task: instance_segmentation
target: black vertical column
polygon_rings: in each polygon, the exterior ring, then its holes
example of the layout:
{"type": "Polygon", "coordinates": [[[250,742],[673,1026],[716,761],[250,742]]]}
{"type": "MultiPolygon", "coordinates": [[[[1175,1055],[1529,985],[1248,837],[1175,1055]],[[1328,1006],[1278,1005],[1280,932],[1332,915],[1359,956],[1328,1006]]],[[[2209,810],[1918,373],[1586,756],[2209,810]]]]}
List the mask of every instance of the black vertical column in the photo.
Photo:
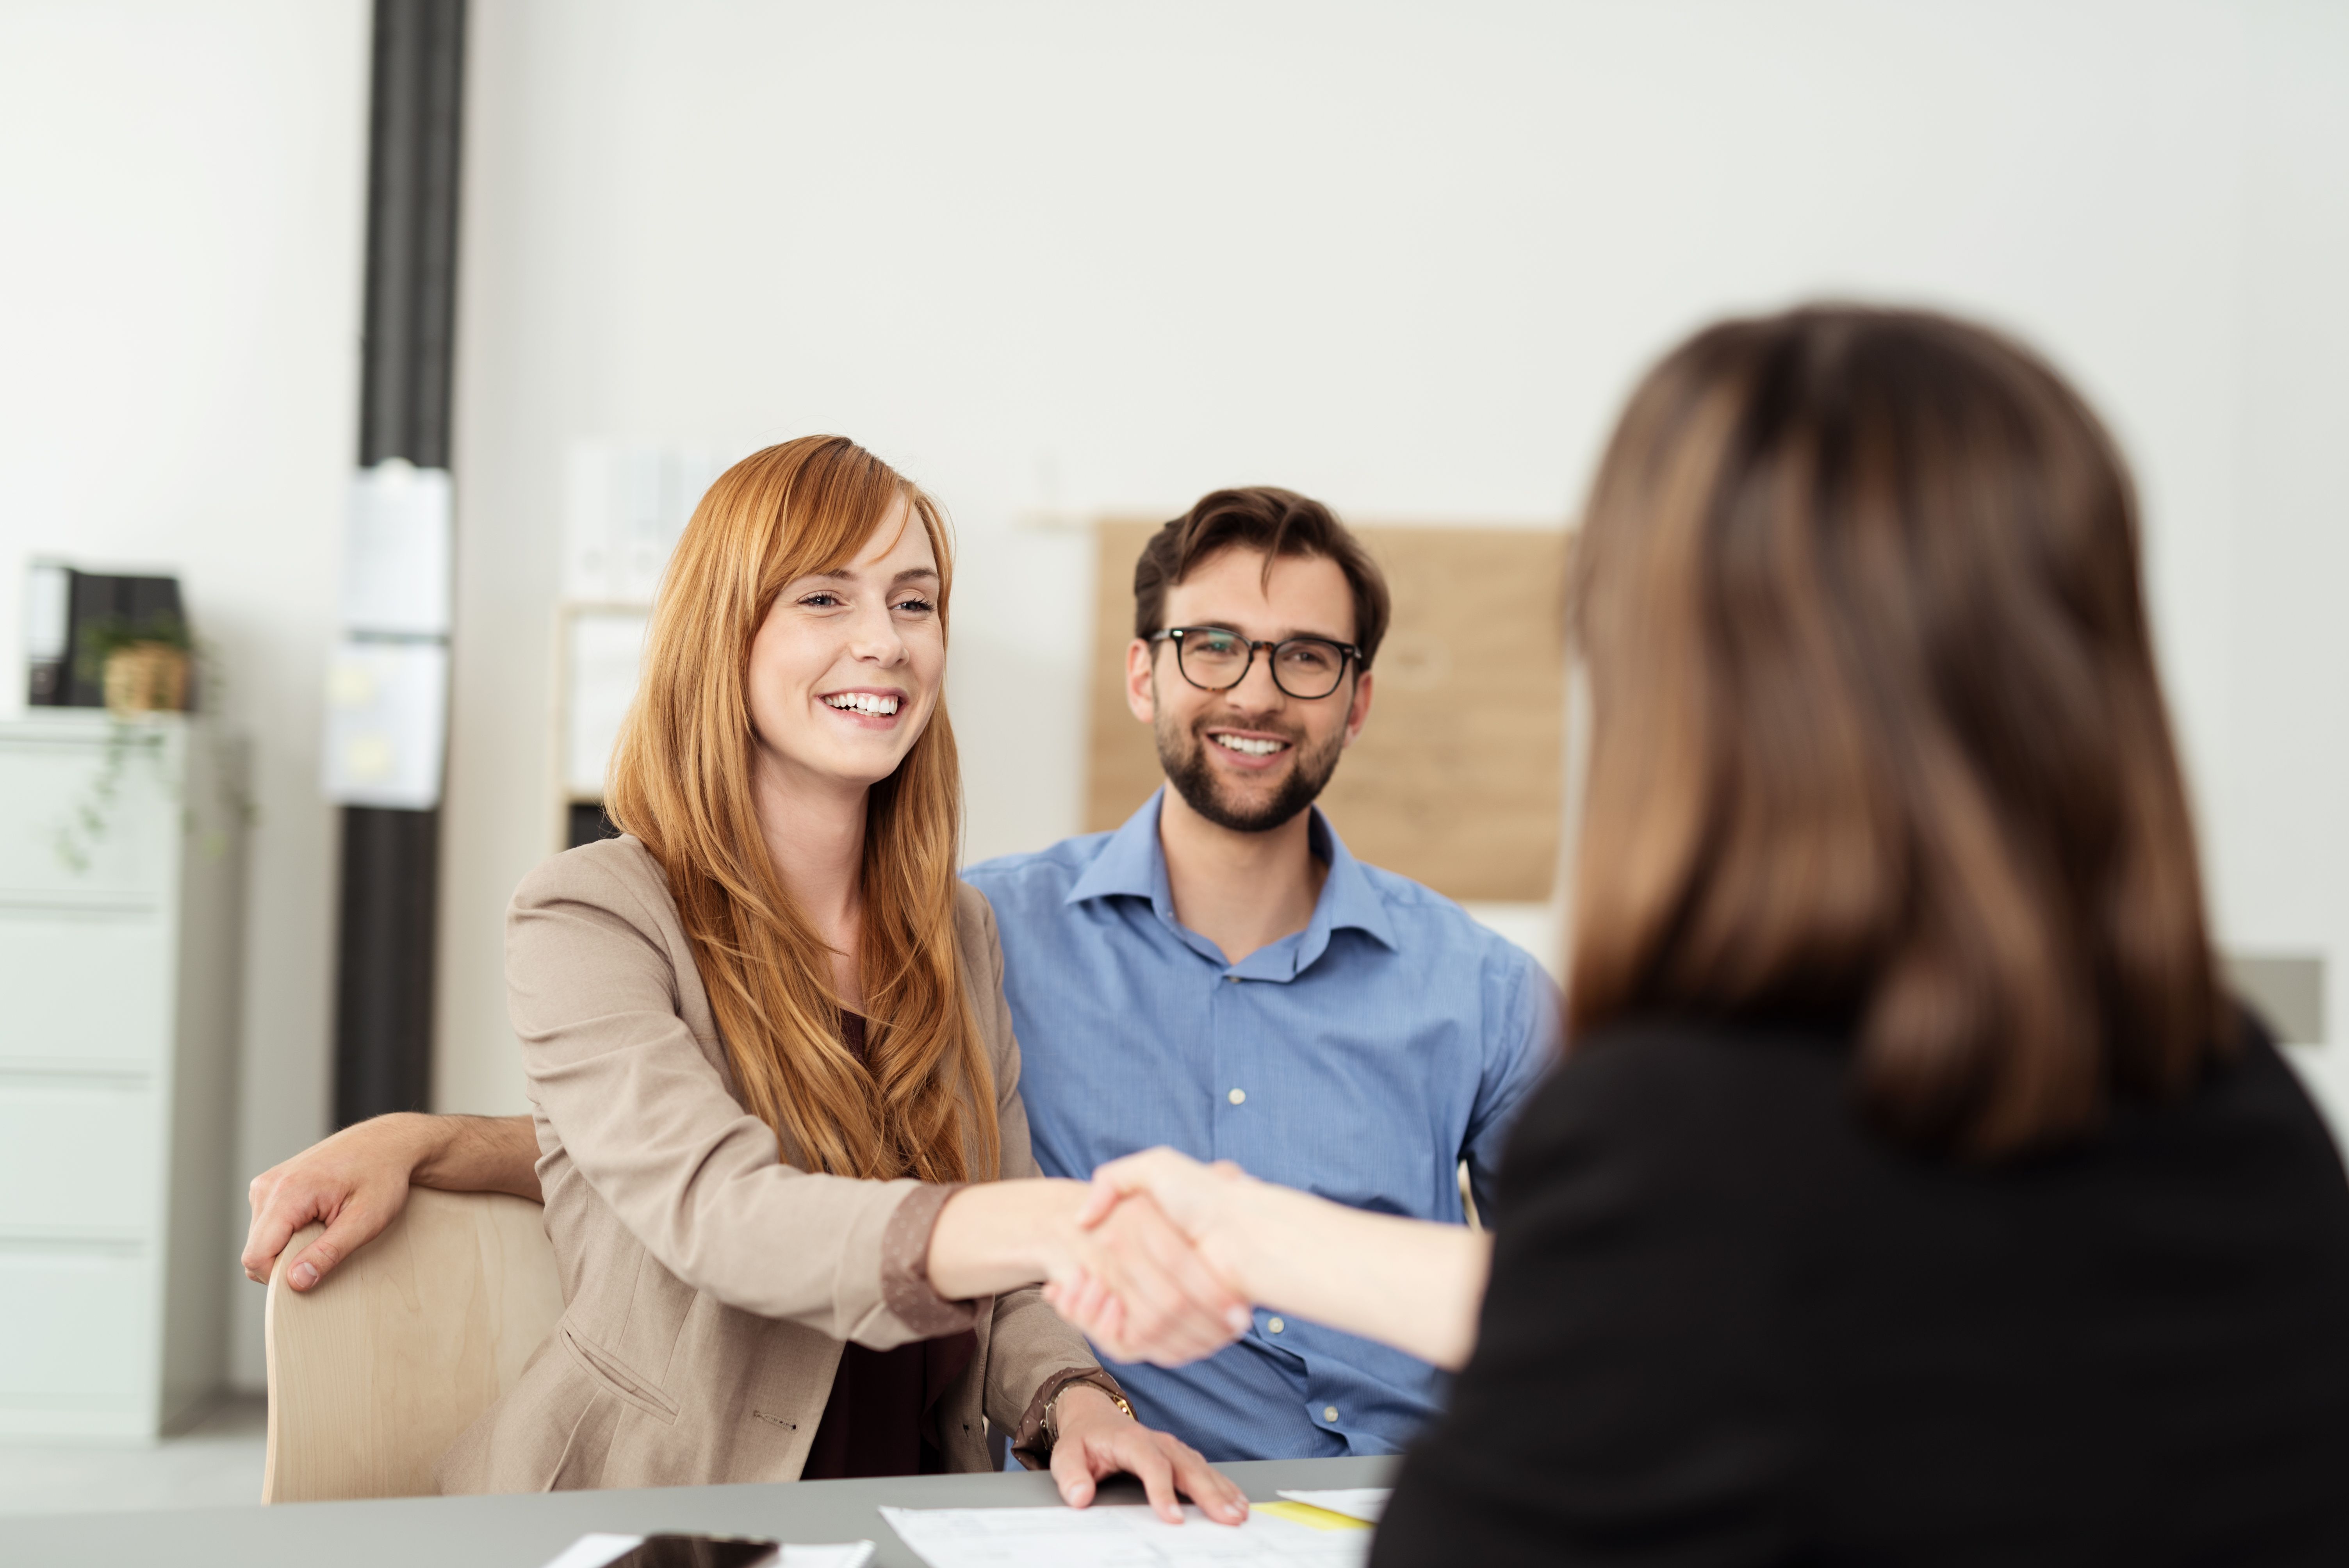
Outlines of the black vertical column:
{"type": "MultiPolygon", "coordinates": [[[[465,0],[375,0],[360,467],[402,458],[421,469],[446,469],[449,459],[465,0]]],[[[439,811],[344,808],[336,1016],[335,1111],[338,1127],[388,1110],[429,1109],[439,811]]]]}

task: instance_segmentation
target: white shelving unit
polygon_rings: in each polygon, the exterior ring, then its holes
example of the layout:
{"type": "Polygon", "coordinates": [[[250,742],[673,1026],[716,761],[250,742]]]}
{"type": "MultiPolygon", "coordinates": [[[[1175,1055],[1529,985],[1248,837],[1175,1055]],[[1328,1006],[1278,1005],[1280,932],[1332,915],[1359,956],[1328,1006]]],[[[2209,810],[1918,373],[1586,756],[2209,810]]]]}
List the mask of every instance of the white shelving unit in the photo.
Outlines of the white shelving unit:
{"type": "Polygon", "coordinates": [[[232,1241],[228,1223],[243,859],[241,758],[201,721],[172,715],[117,724],[101,713],[70,711],[0,725],[0,1437],[150,1440],[212,1393],[222,1379],[232,1241]]]}

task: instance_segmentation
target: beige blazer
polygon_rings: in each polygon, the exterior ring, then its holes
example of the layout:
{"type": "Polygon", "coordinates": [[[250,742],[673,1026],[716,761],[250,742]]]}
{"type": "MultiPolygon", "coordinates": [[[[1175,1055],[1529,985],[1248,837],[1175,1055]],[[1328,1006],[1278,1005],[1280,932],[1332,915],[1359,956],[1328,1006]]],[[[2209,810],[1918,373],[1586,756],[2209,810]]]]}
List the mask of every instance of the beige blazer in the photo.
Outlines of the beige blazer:
{"type": "MultiPolygon", "coordinates": [[[[557,1327],[506,1395],[455,1441],[438,1470],[443,1491],[471,1492],[793,1480],[801,1474],[846,1339],[880,1350],[972,1326],[978,1343],[969,1367],[938,1408],[941,1444],[954,1470],[988,1469],[983,1417],[1032,1449],[1045,1398],[1074,1377],[1106,1381],[1082,1339],[1029,1288],[968,1305],[940,1301],[921,1274],[929,1229],[950,1188],[812,1174],[793,1167],[773,1131],[739,1103],[705,991],[663,872],[639,841],[628,836],[574,849],[542,864],[521,883],[508,913],[507,964],[512,1020],[520,1038],[541,1154],[537,1166],[566,1305],[557,1327]]],[[[957,885],[957,934],[975,1014],[994,1066],[1004,1178],[1038,1175],[1018,1085],[1019,1057],[1001,986],[1002,955],[990,907],[973,888],[957,885]]]]}

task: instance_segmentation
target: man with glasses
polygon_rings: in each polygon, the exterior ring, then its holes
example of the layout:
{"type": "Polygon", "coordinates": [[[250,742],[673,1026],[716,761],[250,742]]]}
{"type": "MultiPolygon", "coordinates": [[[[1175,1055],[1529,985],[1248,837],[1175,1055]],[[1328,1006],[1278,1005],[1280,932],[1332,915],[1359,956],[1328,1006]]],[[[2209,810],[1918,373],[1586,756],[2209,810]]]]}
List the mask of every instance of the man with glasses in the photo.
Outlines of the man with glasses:
{"type": "MultiPolygon", "coordinates": [[[[1006,945],[1005,985],[1023,1053],[1022,1089],[1038,1160],[1049,1172],[1081,1177],[1118,1154],[1163,1143],[1360,1208],[1456,1223],[1464,1219],[1456,1171],[1464,1158],[1484,1215],[1507,1123],[1547,1060],[1557,1023],[1551,985],[1533,960],[1420,884],[1355,861],[1314,802],[1371,715],[1374,657],[1389,623],[1389,593],[1376,562],[1327,508],[1288,490],[1257,488],[1213,492],[1152,537],[1135,567],[1135,635],[1127,647],[1125,696],[1134,717],[1152,726],[1166,784],[1120,829],[982,863],[964,873],[992,903],[1006,945]]],[[[1248,1334],[1214,1357],[1177,1369],[1112,1364],[1137,1408],[1214,1460],[1375,1453],[1399,1449],[1440,1405],[1440,1373],[1371,1342],[1257,1310],[1248,1334]]]]}
{"type": "MultiPolygon", "coordinates": [[[[1084,1179],[1104,1161],[1163,1143],[1357,1207],[1461,1223],[1460,1162],[1486,1216],[1506,1125],[1541,1072],[1557,1035],[1556,995],[1537,965],[1437,893],[1354,860],[1313,802],[1371,714],[1374,658],[1390,617],[1387,587],[1374,561],[1326,507],[1287,490],[1256,487],[1214,492],[1153,536],[1135,568],[1135,635],[1126,653],[1126,701],[1152,728],[1167,783],[1121,828],[968,869],[998,916],[1035,1156],[1046,1174],[1084,1179]]],[[[1394,1452],[1439,1408],[1441,1373],[1375,1343],[1258,1310],[1247,1333],[1216,1356],[1178,1369],[1111,1363],[1138,1409],[1213,1460],[1394,1452]]],[[[294,1283],[321,1246],[327,1267],[379,1230],[404,1200],[408,1183],[535,1192],[529,1119],[388,1118],[353,1129],[256,1180],[246,1268],[263,1278],[291,1230],[317,1214],[335,1219],[328,1234],[295,1262],[294,1283]]]]}

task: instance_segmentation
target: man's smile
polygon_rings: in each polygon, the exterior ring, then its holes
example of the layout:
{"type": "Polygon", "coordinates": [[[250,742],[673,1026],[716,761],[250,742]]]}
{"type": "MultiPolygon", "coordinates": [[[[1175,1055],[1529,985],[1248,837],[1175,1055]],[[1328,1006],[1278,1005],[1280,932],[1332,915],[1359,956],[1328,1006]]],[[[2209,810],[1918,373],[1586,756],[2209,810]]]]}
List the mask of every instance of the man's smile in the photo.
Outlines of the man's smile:
{"type": "Polygon", "coordinates": [[[1231,765],[1251,771],[1261,770],[1274,766],[1278,758],[1290,750],[1295,743],[1291,738],[1268,732],[1237,728],[1218,727],[1206,732],[1206,738],[1225,754],[1231,765]]]}

